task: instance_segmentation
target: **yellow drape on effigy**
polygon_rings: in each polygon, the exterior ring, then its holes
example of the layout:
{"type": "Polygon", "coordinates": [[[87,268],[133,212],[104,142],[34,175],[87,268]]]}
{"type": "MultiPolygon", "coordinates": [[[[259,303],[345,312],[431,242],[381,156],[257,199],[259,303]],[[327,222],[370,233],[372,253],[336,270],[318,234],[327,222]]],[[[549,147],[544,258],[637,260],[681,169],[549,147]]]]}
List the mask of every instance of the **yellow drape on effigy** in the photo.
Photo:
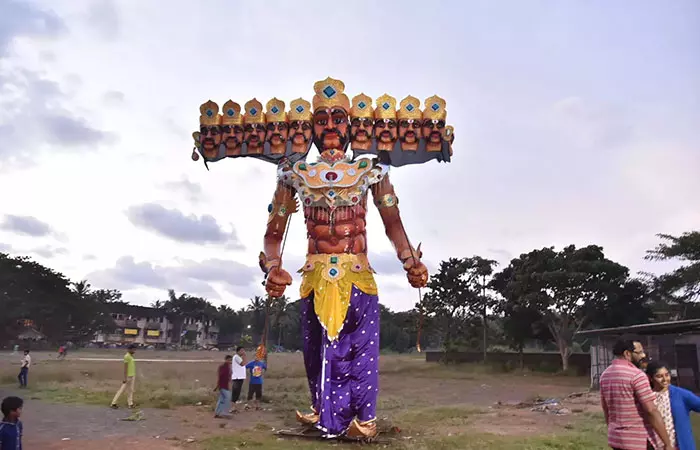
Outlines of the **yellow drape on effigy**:
{"type": "Polygon", "coordinates": [[[350,303],[350,299],[353,285],[364,293],[370,295],[377,295],[377,288],[372,269],[369,264],[366,254],[355,255],[351,254],[312,254],[307,256],[305,266],[298,271],[302,274],[302,282],[300,290],[301,298],[305,298],[314,292],[314,310],[330,341],[336,340],[343,326],[350,303]]]}

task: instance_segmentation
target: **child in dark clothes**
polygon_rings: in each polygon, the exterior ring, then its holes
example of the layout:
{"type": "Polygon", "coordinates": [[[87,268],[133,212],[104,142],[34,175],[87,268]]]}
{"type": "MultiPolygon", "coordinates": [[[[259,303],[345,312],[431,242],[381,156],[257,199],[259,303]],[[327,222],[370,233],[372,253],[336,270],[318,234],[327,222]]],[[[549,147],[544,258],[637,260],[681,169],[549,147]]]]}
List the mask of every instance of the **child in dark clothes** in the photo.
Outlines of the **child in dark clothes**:
{"type": "Polygon", "coordinates": [[[22,450],[22,442],[23,426],[20,420],[23,404],[23,400],[18,397],[8,397],[3,400],[0,408],[3,416],[2,422],[0,422],[0,450],[22,450]]]}

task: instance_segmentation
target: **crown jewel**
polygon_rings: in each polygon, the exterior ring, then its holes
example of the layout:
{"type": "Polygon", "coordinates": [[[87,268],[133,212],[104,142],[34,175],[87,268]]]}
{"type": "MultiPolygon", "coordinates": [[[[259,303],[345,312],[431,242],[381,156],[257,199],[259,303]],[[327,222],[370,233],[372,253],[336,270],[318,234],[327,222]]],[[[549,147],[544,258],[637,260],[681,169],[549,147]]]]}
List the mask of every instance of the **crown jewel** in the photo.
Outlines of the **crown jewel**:
{"type": "Polygon", "coordinates": [[[273,122],[286,122],[287,118],[287,115],[285,111],[285,103],[277,98],[273,98],[266,104],[267,113],[265,114],[266,122],[270,123],[273,122]]]}
{"type": "Polygon", "coordinates": [[[422,118],[422,114],[419,107],[420,103],[419,99],[409,95],[401,101],[397,115],[399,119],[409,119],[418,120],[422,118]]]}
{"type": "Polygon", "coordinates": [[[311,104],[307,101],[301,98],[299,98],[290,102],[290,111],[287,118],[291,121],[310,121],[312,118],[311,108],[311,104]]]}
{"type": "Polygon", "coordinates": [[[436,95],[426,98],[424,104],[423,119],[440,120],[445,120],[447,112],[446,111],[446,104],[445,100],[436,95]]]}
{"type": "Polygon", "coordinates": [[[388,94],[385,94],[377,99],[377,107],[374,112],[375,119],[396,119],[396,99],[388,94]]]}
{"type": "Polygon", "coordinates": [[[222,107],[223,110],[222,125],[241,125],[243,122],[243,118],[241,114],[241,109],[240,105],[235,102],[229,99],[222,107]]]}
{"type": "Polygon", "coordinates": [[[244,120],[246,124],[258,124],[265,123],[265,118],[262,112],[262,104],[255,98],[245,103],[245,113],[244,120]]]}
{"type": "Polygon", "coordinates": [[[372,118],[373,116],[372,99],[368,96],[362,93],[352,98],[353,105],[350,111],[350,116],[354,118],[372,118]]]}
{"type": "Polygon", "coordinates": [[[221,117],[219,114],[219,106],[214,102],[209,100],[200,106],[200,125],[208,126],[219,125],[221,122],[221,117]]]}
{"type": "Polygon", "coordinates": [[[344,94],[345,84],[341,81],[329,77],[324,80],[319,81],[314,84],[314,90],[316,94],[313,98],[313,107],[314,111],[320,109],[336,107],[343,107],[347,112],[350,108],[350,103],[348,97],[344,94]]]}

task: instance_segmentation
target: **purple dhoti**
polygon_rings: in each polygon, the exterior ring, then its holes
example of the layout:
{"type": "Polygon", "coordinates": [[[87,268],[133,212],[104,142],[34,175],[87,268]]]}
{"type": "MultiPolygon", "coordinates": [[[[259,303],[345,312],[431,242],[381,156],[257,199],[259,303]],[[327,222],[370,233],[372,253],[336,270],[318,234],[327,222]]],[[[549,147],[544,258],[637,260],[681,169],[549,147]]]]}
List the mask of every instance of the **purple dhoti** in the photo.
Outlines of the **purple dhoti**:
{"type": "Polygon", "coordinates": [[[350,302],[342,328],[336,340],[329,341],[327,331],[322,327],[314,310],[314,292],[301,300],[301,322],[304,341],[304,359],[313,407],[319,415],[318,428],[325,432],[328,437],[342,435],[356,416],[360,423],[375,420],[378,390],[379,332],[379,307],[377,295],[366,294],[353,285],[350,297],[350,302]]]}

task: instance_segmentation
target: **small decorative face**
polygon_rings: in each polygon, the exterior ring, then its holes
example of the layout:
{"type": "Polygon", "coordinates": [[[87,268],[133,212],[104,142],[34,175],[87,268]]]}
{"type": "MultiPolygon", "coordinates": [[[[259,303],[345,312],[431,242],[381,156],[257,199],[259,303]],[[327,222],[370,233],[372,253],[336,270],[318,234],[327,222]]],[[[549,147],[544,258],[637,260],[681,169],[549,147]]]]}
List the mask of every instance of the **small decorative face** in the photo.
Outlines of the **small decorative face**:
{"type": "Polygon", "coordinates": [[[331,109],[321,109],[316,111],[313,116],[314,122],[314,141],[316,145],[322,152],[326,150],[344,150],[346,144],[348,139],[348,116],[346,111],[341,108],[333,108],[331,109]]]}
{"type": "Polygon", "coordinates": [[[235,156],[241,154],[241,145],[242,147],[244,133],[243,126],[239,125],[222,125],[221,130],[223,138],[223,141],[226,147],[226,156],[235,156]]]}
{"type": "Polygon", "coordinates": [[[395,119],[376,119],[374,125],[374,134],[377,140],[377,149],[383,151],[392,151],[397,138],[397,124],[395,119]]]}
{"type": "Polygon", "coordinates": [[[398,135],[401,143],[402,150],[417,150],[419,142],[422,136],[422,124],[420,120],[412,119],[399,119],[398,135]]]}
{"type": "Polygon", "coordinates": [[[429,151],[440,151],[442,147],[443,137],[443,130],[445,127],[445,120],[427,119],[423,120],[423,135],[426,139],[426,149],[429,151]]]}
{"type": "Polygon", "coordinates": [[[291,137],[292,145],[292,151],[296,153],[305,153],[308,147],[308,143],[312,136],[313,126],[311,121],[303,120],[292,120],[289,125],[290,128],[289,133],[291,137]]]}
{"type": "Polygon", "coordinates": [[[289,133],[289,125],[285,122],[272,122],[267,124],[267,130],[265,140],[269,142],[271,147],[271,154],[284,154],[286,150],[286,144],[289,133]]]}
{"type": "Polygon", "coordinates": [[[219,125],[214,125],[210,126],[202,125],[200,128],[200,133],[199,137],[201,148],[206,158],[212,158],[217,157],[222,139],[221,130],[219,125]]]}
{"type": "Polygon", "coordinates": [[[371,146],[371,141],[373,125],[373,120],[370,118],[352,118],[351,123],[350,131],[352,142],[352,149],[369,150],[371,146]]]}
{"type": "Polygon", "coordinates": [[[264,141],[266,133],[265,124],[263,123],[250,123],[244,125],[244,141],[247,145],[247,154],[262,154],[264,150],[264,141]]]}

